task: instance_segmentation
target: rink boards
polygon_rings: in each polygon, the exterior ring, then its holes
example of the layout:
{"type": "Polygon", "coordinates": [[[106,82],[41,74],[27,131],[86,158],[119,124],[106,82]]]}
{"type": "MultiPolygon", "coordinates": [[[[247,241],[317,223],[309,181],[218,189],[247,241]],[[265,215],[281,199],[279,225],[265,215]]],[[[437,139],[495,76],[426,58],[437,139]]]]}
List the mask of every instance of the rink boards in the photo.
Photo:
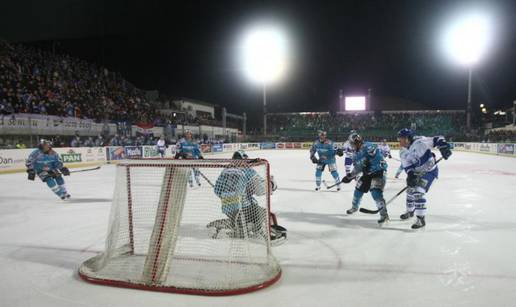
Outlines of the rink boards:
{"type": "MultiPolygon", "coordinates": [[[[101,165],[107,163],[116,163],[118,160],[140,158],[154,158],[159,156],[155,146],[108,146],[104,147],[77,147],[53,148],[61,157],[66,166],[70,168],[79,167],[85,167],[95,165],[101,165]]],[[[239,143],[217,144],[200,144],[201,150],[204,154],[212,154],[242,150],[250,151],[255,150],[269,149],[276,150],[309,150],[312,144],[309,142],[265,142],[261,143],[239,143]]],[[[516,157],[516,143],[472,143],[456,142],[451,144],[453,144],[454,150],[516,157]]],[[[21,172],[25,171],[25,160],[34,149],[6,149],[0,151],[0,174],[7,173],[21,172]]],[[[169,145],[166,151],[166,157],[173,157],[175,154],[175,145],[169,145]]],[[[388,145],[393,149],[398,149],[398,143],[392,142],[388,145]]],[[[340,147],[343,143],[335,143],[340,147]]]]}

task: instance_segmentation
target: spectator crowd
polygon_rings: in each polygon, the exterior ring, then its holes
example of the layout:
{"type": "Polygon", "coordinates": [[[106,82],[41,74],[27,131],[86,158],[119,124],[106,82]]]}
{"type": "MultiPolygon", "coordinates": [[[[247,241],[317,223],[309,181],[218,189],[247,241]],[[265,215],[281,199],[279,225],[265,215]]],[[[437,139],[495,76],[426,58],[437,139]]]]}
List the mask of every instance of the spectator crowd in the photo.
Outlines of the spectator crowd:
{"type": "Polygon", "coordinates": [[[504,143],[516,142],[516,130],[493,130],[488,133],[484,139],[485,142],[506,142],[504,143]]]}
{"type": "Polygon", "coordinates": [[[385,138],[392,139],[396,137],[396,132],[403,128],[407,127],[415,130],[422,134],[443,134],[449,136],[459,135],[464,132],[464,113],[460,112],[454,113],[421,111],[423,112],[375,112],[353,113],[287,113],[269,114],[268,121],[272,134],[278,135],[287,138],[302,138],[313,137],[316,132],[320,130],[327,131],[330,135],[341,136],[347,136],[351,130],[356,130],[365,136],[372,138],[385,138]]]}
{"type": "Polygon", "coordinates": [[[66,55],[53,53],[19,44],[11,44],[0,40],[0,114],[29,113],[76,117],[100,120],[104,119],[117,120],[131,120],[135,122],[148,122],[154,120],[154,109],[145,98],[144,93],[123,79],[119,74],[110,72],[106,68],[66,55]]]}

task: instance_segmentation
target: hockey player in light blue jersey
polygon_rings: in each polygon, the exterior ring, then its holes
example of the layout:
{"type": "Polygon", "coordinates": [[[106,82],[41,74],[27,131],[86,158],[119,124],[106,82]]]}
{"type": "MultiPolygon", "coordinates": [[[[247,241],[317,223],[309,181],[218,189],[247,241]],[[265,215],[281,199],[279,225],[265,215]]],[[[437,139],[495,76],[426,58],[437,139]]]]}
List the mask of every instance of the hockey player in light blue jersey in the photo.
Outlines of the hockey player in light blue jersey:
{"type": "Polygon", "coordinates": [[[406,212],[399,217],[403,220],[408,219],[415,214],[417,218],[416,222],[410,227],[413,229],[418,229],[426,226],[425,218],[427,209],[425,196],[433,182],[438,176],[438,167],[436,164],[435,156],[432,152],[432,148],[438,148],[443,158],[447,159],[452,155],[451,147],[442,136],[428,137],[416,136],[412,130],[406,128],[399,131],[398,136],[400,147],[407,148],[407,153],[402,157],[402,165],[407,175],[407,185],[406,212]]]}
{"type": "MultiPolygon", "coordinates": [[[[179,141],[176,145],[176,151],[175,160],[180,158],[185,159],[204,159],[202,155],[198,144],[193,141],[193,135],[188,129],[185,133],[185,137],[179,141]]],[[[200,174],[198,169],[193,168],[193,176],[198,186],[201,186],[200,180],[199,178],[200,174]]],[[[190,176],[189,183],[190,187],[193,187],[193,181],[190,176]]]]}
{"type": "Polygon", "coordinates": [[[379,150],[375,144],[363,141],[362,137],[356,133],[350,135],[350,141],[354,148],[355,153],[353,159],[354,168],[352,172],[341,180],[344,183],[349,183],[360,174],[363,174],[357,180],[352,202],[352,208],[348,209],[346,214],[352,214],[358,210],[362,198],[364,194],[370,191],[378,209],[380,209],[381,218],[377,221],[380,225],[384,224],[389,218],[383,195],[383,190],[386,183],[386,176],[387,164],[383,157],[383,153],[379,150]]]}
{"type": "Polygon", "coordinates": [[[327,135],[325,131],[321,131],[319,134],[319,138],[315,141],[310,150],[310,158],[313,163],[317,165],[315,174],[316,178],[316,191],[320,191],[321,180],[322,174],[326,166],[328,166],[328,168],[337,185],[337,190],[340,190],[340,185],[338,184],[340,181],[339,175],[337,171],[335,155],[343,156],[343,150],[338,148],[331,140],[327,139],[327,135]]]}
{"type": "Polygon", "coordinates": [[[61,175],[67,176],[70,175],[68,168],[64,167],[59,155],[51,148],[51,142],[46,140],[41,140],[38,149],[34,150],[29,156],[26,162],[27,171],[29,180],[34,180],[36,175],[59,197],[64,200],[70,198],[65,186],[65,182],[61,175]]]}

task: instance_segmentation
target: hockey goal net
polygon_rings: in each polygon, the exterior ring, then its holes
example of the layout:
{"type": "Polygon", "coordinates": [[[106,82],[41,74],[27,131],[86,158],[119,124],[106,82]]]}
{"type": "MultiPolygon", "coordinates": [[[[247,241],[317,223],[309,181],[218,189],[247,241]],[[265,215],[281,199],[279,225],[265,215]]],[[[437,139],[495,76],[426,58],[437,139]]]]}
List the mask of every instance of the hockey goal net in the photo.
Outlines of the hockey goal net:
{"type": "Polygon", "coordinates": [[[270,196],[271,188],[268,162],[264,160],[140,160],[120,162],[116,167],[116,183],[104,253],[84,262],[79,269],[79,276],[87,281],[100,284],[150,290],[205,295],[231,295],[253,291],[269,286],[280,278],[281,268],[271,252],[270,231],[270,196]]]}

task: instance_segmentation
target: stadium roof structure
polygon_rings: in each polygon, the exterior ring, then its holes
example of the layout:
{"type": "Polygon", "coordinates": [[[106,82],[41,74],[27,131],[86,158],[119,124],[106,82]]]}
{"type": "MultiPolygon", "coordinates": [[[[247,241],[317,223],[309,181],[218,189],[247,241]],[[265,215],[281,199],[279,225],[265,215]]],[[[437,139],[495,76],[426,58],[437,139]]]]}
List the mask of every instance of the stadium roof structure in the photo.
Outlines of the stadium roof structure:
{"type": "Polygon", "coordinates": [[[176,101],[184,101],[193,103],[206,106],[213,107],[220,107],[220,105],[207,102],[201,100],[184,97],[176,97],[171,100],[176,101]]]}
{"type": "MultiPolygon", "coordinates": [[[[369,105],[369,109],[373,111],[410,111],[431,110],[435,110],[436,108],[408,99],[400,97],[384,96],[373,96],[369,105]]],[[[452,107],[448,109],[457,109],[457,107],[452,107]]],[[[440,108],[442,110],[446,109],[440,108]]]]}

